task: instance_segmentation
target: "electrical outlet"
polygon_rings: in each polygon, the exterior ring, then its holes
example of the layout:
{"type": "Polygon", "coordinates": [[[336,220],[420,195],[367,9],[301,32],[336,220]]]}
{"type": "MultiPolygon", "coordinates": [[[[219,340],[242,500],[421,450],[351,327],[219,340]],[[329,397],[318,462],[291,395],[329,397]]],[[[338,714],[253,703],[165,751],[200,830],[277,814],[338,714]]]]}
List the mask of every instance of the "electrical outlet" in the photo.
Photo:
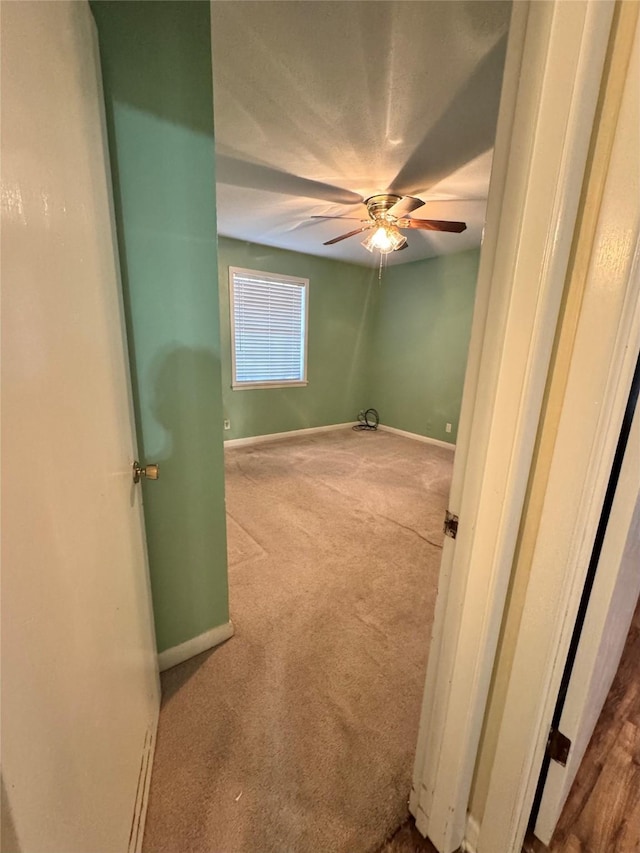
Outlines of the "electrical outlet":
{"type": "Polygon", "coordinates": [[[445,428],[446,433],[451,433],[452,429],[452,424],[447,422],[445,428]]]}
{"type": "Polygon", "coordinates": [[[225,430],[230,430],[231,426],[231,423],[229,419],[224,419],[223,424],[224,431],[225,430]]]}

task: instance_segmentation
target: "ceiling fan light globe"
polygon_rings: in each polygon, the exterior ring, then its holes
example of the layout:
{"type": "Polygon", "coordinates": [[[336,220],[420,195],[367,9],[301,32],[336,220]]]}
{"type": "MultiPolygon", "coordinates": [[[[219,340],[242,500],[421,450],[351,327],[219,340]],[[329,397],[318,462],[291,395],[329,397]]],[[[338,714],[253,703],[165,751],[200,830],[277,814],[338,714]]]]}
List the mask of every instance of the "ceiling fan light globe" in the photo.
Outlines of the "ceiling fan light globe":
{"type": "Polygon", "coordinates": [[[395,225],[394,225],[387,229],[388,239],[391,247],[389,251],[395,251],[402,247],[406,242],[406,238],[403,236],[395,225]]]}
{"type": "Polygon", "coordinates": [[[370,252],[378,251],[382,254],[387,254],[401,248],[406,242],[406,238],[399,232],[395,226],[389,224],[385,225],[380,225],[373,234],[367,237],[361,244],[370,252]]]}
{"type": "Polygon", "coordinates": [[[391,230],[387,227],[379,226],[371,237],[372,246],[382,252],[385,253],[393,250],[393,242],[391,230]]]}
{"type": "Polygon", "coordinates": [[[380,254],[387,254],[394,251],[394,246],[390,244],[385,244],[382,246],[377,246],[373,241],[373,236],[370,236],[361,243],[370,253],[380,252],[380,254]]]}

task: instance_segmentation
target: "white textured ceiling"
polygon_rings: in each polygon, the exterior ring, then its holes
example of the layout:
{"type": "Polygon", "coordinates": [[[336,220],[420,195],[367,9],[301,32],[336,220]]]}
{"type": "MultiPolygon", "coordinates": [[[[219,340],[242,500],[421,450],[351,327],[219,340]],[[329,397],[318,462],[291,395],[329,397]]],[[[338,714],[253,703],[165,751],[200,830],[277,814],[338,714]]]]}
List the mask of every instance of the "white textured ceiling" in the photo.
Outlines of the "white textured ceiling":
{"type": "Polygon", "coordinates": [[[214,0],[212,7],[212,36],[217,164],[218,229],[221,235],[372,266],[378,260],[363,248],[358,235],[326,248],[322,242],[358,227],[358,222],[311,220],[312,214],[366,218],[365,197],[384,191],[415,195],[429,202],[414,217],[465,220],[469,227],[461,234],[407,231],[409,249],[388,255],[388,263],[402,263],[479,246],[483,226],[511,3],[488,0],[402,0],[396,3],[379,0],[214,0]]]}

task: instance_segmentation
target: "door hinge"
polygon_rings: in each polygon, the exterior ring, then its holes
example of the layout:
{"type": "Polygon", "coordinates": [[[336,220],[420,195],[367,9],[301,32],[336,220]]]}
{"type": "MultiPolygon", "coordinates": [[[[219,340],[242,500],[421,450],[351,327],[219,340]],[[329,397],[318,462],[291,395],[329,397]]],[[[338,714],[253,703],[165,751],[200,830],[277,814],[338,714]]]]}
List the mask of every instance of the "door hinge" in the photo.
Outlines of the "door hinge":
{"type": "Polygon", "coordinates": [[[566,766],[571,746],[571,742],[568,737],[561,733],[559,729],[552,727],[550,731],[546,751],[549,758],[557,762],[562,766],[566,766]]]}
{"type": "Polygon", "coordinates": [[[447,510],[445,514],[445,519],[443,529],[446,536],[455,539],[457,536],[458,524],[459,520],[458,516],[453,514],[447,510]]]}

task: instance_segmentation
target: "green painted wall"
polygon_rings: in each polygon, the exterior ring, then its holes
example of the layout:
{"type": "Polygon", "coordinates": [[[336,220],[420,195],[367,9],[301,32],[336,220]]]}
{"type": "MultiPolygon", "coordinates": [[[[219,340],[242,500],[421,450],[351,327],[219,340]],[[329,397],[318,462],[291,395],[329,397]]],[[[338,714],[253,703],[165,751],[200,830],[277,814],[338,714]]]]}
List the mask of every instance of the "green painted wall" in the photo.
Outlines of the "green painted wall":
{"type": "Polygon", "coordinates": [[[375,291],[378,286],[376,271],[364,267],[220,237],[218,253],[219,265],[223,393],[224,417],[231,421],[231,429],[223,434],[225,438],[237,438],[354,421],[360,408],[368,406],[366,391],[373,317],[372,312],[375,291]],[[231,355],[228,266],[304,277],[309,279],[308,386],[295,388],[231,390],[231,355]]]}
{"type": "Polygon", "coordinates": [[[153,600],[159,652],[176,645],[228,620],[226,551],[216,236],[213,113],[209,2],[103,1],[91,3],[99,33],[117,226],[140,454],[145,461],[160,461],[160,481],[143,485],[153,600]]]}
{"type": "Polygon", "coordinates": [[[470,332],[480,251],[478,249],[387,268],[377,296],[373,329],[367,399],[377,409],[384,424],[418,434],[450,442],[456,441],[470,332]],[[446,422],[452,423],[452,433],[445,433],[446,422]]]}
{"type": "Polygon", "coordinates": [[[119,246],[140,454],[144,459],[161,463],[161,481],[143,485],[158,650],[170,648],[228,620],[222,419],[232,421],[223,438],[243,437],[351,421],[362,407],[375,406],[387,425],[445,440],[456,438],[479,255],[478,250],[385,269],[382,284],[372,269],[220,237],[216,250],[214,147],[209,15],[207,0],[114,0],[94,0],[91,5],[98,25],[119,246]],[[310,278],[308,387],[232,391],[228,286],[229,265],[310,278]],[[453,424],[451,435],[444,432],[447,420],[453,424]]]}

